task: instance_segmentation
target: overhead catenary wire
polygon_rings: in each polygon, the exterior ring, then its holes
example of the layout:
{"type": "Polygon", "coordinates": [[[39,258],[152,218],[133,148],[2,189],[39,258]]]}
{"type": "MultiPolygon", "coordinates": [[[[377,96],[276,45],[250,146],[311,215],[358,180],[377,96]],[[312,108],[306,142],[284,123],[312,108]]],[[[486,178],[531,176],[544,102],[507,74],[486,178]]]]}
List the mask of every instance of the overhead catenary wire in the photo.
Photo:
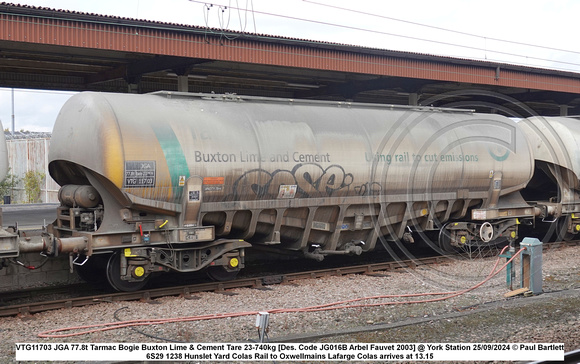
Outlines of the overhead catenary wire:
{"type": "Polygon", "coordinates": [[[247,17],[248,9],[248,5],[251,4],[254,28],[254,32],[256,32],[256,27],[255,18],[253,15],[253,0],[246,0],[246,8],[244,9],[240,8],[238,0],[236,0],[236,7],[231,7],[231,0],[229,0],[229,4],[226,6],[216,4],[206,3],[203,4],[203,16],[206,29],[206,33],[219,34],[220,36],[229,40],[234,40],[239,37],[239,35],[233,36],[227,33],[229,31],[229,27],[231,16],[231,9],[237,9],[240,28],[240,32],[244,33],[246,31],[248,16],[247,17]],[[218,32],[212,31],[209,22],[209,13],[215,4],[219,10],[217,17],[220,31],[218,32]],[[241,12],[245,11],[244,22],[242,24],[241,12]],[[228,12],[227,24],[225,21],[225,12],[228,12]]]}
{"type": "Polygon", "coordinates": [[[567,49],[558,48],[535,44],[490,37],[477,34],[460,31],[411,21],[390,17],[375,13],[365,12],[358,10],[331,5],[309,0],[301,0],[304,2],[340,10],[379,18],[413,25],[452,33],[462,35],[488,40],[536,48],[544,50],[550,50],[575,54],[580,54],[580,52],[567,49]]]}
{"type": "MultiPolygon", "coordinates": [[[[564,61],[553,59],[540,57],[505,51],[490,49],[483,47],[461,44],[446,41],[430,39],[384,31],[353,26],[305,18],[262,11],[253,10],[253,13],[310,23],[326,26],[336,27],[344,29],[395,37],[411,40],[425,42],[475,51],[487,52],[521,59],[555,63],[570,66],[580,67],[580,63],[564,61]]],[[[456,31],[456,33],[480,38],[484,40],[492,40],[512,44],[527,46],[531,44],[504,40],[456,31]]],[[[555,50],[575,54],[580,54],[580,52],[573,51],[534,45],[537,49],[555,50]]],[[[187,0],[191,2],[215,6],[221,6],[217,3],[212,3],[200,0],[187,0]]],[[[446,31],[452,31],[444,28],[434,27],[433,28],[446,31]]],[[[560,68],[553,68],[555,69],[572,71],[572,69],[560,68]]],[[[233,6],[230,8],[240,10],[240,8],[233,6]]],[[[419,24],[421,23],[408,22],[412,24],[419,24]]],[[[423,26],[432,27],[427,25],[421,24],[423,26]]]]}
{"type": "MultiPolygon", "coordinates": [[[[506,246],[501,252],[487,277],[480,282],[468,288],[460,290],[447,292],[433,292],[397,295],[381,295],[351,299],[313,306],[298,308],[280,308],[267,310],[268,313],[273,314],[305,312],[316,312],[343,309],[362,308],[393,305],[425,303],[441,301],[461,295],[474,290],[480,287],[500,272],[526,249],[524,248],[520,249],[500,268],[496,269],[501,259],[501,255],[508,247],[506,246]],[[404,298],[414,298],[423,296],[427,297],[438,296],[440,297],[419,300],[403,301],[393,301],[370,303],[357,303],[357,302],[381,299],[404,298]]],[[[134,327],[197,321],[239,317],[256,315],[264,310],[250,311],[227,313],[222,313],[183,317],[178,317],[162,319],[140,319],[61,328],[45,331],[38,333],[38,337],[45,338],[62,338],[78,336],[99,332],[134,327]]]]}

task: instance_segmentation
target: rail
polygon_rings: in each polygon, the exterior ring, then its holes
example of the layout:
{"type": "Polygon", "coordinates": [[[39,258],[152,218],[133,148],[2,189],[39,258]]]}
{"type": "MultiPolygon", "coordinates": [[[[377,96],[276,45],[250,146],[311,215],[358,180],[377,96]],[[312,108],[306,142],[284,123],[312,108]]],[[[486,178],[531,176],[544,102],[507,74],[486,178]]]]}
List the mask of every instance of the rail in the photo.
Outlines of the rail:
{"type": "Polygon", "coordinates": [[[336,268],[332,268],[293,273],[238,279],[224,282],[216,282],[160,288],[133,292],[123,292],[72,298],[68,298],[50,301],[34,302],[0,307],[0,317],[19,315],[25,315],[65,308],[79,307],[106,302],[132,301],[137,300],[149,301],[158,298],[168,296],[182,296],[189,299],[194,293],[205,292],[224,292],[236,288],[255,288],[259,289],[269,285],[284,283],[299,280],[351,274],[375,274],[380,271],[391,271],[401,268],[415,268],[422,265],[440,264],[451,260],[451,257],[437,256],[432,257],[400,261],[383,262],[336,268]]]}
{"type": "MultiPolygon", "coordinates": [[[[189,299],[194,293],[205,292],[213,292],[222,293],[235,288],[251,288],[262,289],[266,286],[299,280],[351,274],[376,274],[381,271],[393,271],[400,268],[409,268],[414,269],[422,265],[438,264],[456,259],[456,256],[431,256],[433,257],[418,258],[407,260],[380,262],[299,272],[236,279],[231,281],[194,284],[171,287],[167,287],[131,292],[121,292],[62,299],[49,301],[34,302],[14,305],[0,306],[0,317],[31,314],[65,308],[79,307],[106,302],[114,302],[138,300],[148,301],[165,296],[182,296],[189,299]]],[[[544,245],[544,249],[551,249],[569,246],[576,246],[580,244],[580,240],[576,241],[548,243],[544,245]]],[[[27,292],[26,295],[33,296],[34,292],[27,292]]]]}

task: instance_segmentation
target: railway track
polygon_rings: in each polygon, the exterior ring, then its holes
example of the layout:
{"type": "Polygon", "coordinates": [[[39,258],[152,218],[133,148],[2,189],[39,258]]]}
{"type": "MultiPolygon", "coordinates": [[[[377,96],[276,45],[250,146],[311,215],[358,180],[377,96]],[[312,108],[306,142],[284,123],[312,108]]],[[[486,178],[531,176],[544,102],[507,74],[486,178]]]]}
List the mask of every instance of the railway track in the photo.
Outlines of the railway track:
{"type": "Polygon", "coordinates": [[[359,265],[280,274],[238,279],[224,282],[215,282],[158,288],[133,292],[127,292],[107,293],[95,295],[34,302],[4,306],[0,306],[0,317],[19,315],[25,315],[65,308],[79,307],[106,302],[128,301],[135,300],[150,301],[160,297],[171,296],[182,296],[188,299],[195,299],[194,294],[200,292],[215,292],[228,294],[228,290],[236,288],[245,288],[266,289],[270,285],[292,282],[292,281],[337,275],[360,274],[378,274],[383,271],[391,271],[403,268],[414,268],[424,265],[439,264],[450,261],[452,257],[440,256],[408,260],[373,263],[359,265]]]}
{"type": "MultiPolygon", "coordinates": [[[[241,288],[267,289],[269,285],[287,283],[292,281],[330,276],[354,274],[380,274],[376,272],[389,271],[404,268],[414,269],[419,266],[444,263],[458,258],[454,256],[438,256],[381,262],[372,262],[350,266],[344,266],[279,274],[261,275],[236,279],[231,281],[199,283],[150,289],[133,292],[118,292],[114,293],[99,291],[88,284],[63,287],[28,289],[23,291],[5,292],[0,303],[0,317],[19,315],[27,315],[57,309],[87,306],[104,302],[114,302],[138,300],[148,302],[160,297],[171,296],[182,296],[188,299],[195,299],[194,293],[205,292],[215,292],[229,294],[229,290],[241,288]],[[11,301],[21,301],[31,297],[49,297],[56,294],[65,295],[67,298],[57,299],[43,299],[24,303],[10,304],[11,301]],[[2,306],[2,302],[8,303],[2,306]]],[[[555,249],[570,246],[576,246],[580,244],[580,240],[567,242],[553,242],[544,244],[544,249],[555,249]]],[[[477,258],[483,258],[485,255],[479,254],[477,258]]]]}

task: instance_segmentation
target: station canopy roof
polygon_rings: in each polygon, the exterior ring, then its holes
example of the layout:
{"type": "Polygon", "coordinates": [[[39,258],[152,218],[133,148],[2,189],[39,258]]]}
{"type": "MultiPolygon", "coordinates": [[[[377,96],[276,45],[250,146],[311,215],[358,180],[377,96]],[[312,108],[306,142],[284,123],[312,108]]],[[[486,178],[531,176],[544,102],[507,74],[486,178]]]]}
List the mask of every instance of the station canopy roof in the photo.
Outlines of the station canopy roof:
{"type": "Polygon", "coordinates": [[[414,103],[431,106],[459,107],[484,112],[495,112],[513,116],[526,116],[530,114],[559,115],[563,106],[571,114],[580,114],[580,74],[576,73],[388,50],[224,30],[98,15],[43,8],[0,3],[0,87],[77,91],[134,92],[144,93],[162,90],[178,91],[178,75],[188,75],[188,92],[227,93],[247,95],[408,105],[414,103]]]}

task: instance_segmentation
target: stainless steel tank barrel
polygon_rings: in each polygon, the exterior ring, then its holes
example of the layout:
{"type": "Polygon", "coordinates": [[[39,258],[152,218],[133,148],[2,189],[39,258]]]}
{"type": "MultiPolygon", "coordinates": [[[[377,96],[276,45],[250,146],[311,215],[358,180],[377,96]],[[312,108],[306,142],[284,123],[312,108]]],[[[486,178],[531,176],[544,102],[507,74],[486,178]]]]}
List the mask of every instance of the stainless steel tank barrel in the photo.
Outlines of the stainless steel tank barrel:
{"type": "Polygon", "coordinates": [[[242,201],[261,199],[332,197],[371,194],[392,195],[468,191],[488,191],[490,184],[490,171],[502,171],[502,193],[523,188],[533,172],[532,158],[527,141],[516,124],[501,116],[438,109],[434,110],[358,104],[165,93],[145,95],[82,93],[71,98],[63,108],[55,126],[50,154],[51,173],[59,184],[77,184],[85,173],[99,174],[109,182],[108,187],[122,191],[126,197],[181,204],[184,178],[199,176],[204,179],[203,202],[242,201]],[[280,186],[296,185],[296,190],[282,190],[280,186]]]}
{"type": "Polygon", "coordinates": [[[155,213],[157,219],[168,219],[168,226],[214,226],[218,237],[236,238],[298,250],[318,243],[325,251],[348,250],[352,244],[370,240],[364,249],[371,250],[378,235],[401,237],[408,225],[426,227],[464,216],[472,206],[495,208],[502,197],[521,190],[534,173],[533,157],[525,137],[516,123],[505,117],[457,110],[365,104],[164,92],[146,95],[90,93],[74,95],[62,109],[55,125],[50,154],[50,173],[59,184],[92,185],[102,198],[105,208],[101,231],[123,227],[118,221],[135,219],[127,215],[139,210],[155,213]]]}

